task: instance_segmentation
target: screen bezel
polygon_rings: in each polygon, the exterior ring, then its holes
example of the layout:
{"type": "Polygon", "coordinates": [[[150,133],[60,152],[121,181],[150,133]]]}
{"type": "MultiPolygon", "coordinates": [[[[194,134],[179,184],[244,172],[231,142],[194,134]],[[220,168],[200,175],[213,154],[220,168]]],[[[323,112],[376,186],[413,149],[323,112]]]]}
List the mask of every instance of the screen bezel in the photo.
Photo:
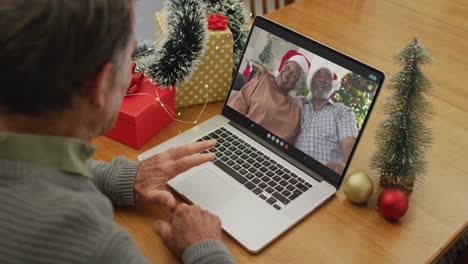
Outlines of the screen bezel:
{"type": "MultiPolygon", "coordinates": [[[[252,132],[257,136],[265,140],[268,148],[274,148],[287,155],[307,168],[316,172],[328,182],[338,189],[347,171],[364,130],[385,78],[384,73],[379,70],[325,45],[309,38],[262,16],[257,16],[254,21],[245,45],[241,58],[243,59],[253,31],[257,28],[264,30],[271,34],[275,35],[297,46],[321,57],[364,77],[374,74],[376,80],[369,79],[379,84],[375,94],[357,137],[347,163],[344,168],[342,176],[327,167],[323,164],[309,156],[293,146],[290,146],[287,150],[269,139],[266,134],[274,134],[233,109],[226,104],[228,100],[235,82],[233,80],[222,111],[222,115],[242,126],[244,128],[252,132]]],[[[235,74],[239,72],[241,64],[240,61],[235,74]]]]}

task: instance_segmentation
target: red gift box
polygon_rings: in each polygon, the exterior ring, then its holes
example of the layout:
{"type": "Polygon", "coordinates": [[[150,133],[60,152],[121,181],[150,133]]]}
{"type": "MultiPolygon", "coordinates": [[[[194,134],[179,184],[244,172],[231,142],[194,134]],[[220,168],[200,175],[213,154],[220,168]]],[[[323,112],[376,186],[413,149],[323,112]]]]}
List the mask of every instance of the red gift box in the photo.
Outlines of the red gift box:
{"type": "Polygon", "coordinates": [[[105,134],[108,137],[137,149],[141,148],[149,140],[159,131],[173,121],[172,113],[175,113],[175,89],[161,88],[153,84],[146,76],[139,86],[137,93],[127,96],[124,100],[120,109],[118,117],[113,128],[105,134]],[[160,104],[164,104],[166,109],[160,104]]]}

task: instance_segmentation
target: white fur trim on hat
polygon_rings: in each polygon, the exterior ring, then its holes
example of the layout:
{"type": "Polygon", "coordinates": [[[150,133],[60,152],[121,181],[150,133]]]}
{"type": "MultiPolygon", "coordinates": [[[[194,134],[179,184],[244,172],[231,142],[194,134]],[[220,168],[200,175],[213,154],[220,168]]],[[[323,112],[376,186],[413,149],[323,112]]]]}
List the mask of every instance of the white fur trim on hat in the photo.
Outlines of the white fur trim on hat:
{"type": "Polygon", "coordinates": [[[300,55],[295,55],[291,57],[286,61],[293,61],[297,63],[301,68],[303,72],[304,76],[306,75],[309,70],[309,67],[307,62],[304,56],[300,55]]]}

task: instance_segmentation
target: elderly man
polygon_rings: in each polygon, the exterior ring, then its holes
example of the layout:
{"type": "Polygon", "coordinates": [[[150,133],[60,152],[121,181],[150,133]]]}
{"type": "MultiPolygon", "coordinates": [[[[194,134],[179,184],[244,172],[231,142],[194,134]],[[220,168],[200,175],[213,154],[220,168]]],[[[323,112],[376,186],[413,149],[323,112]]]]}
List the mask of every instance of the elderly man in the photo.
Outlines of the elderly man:
{"type": "Polygon", "coordinates": [[[283,57],[279,69],[275,77],[263,71],[257,72],[255,76],[236,94],[229,99],[228,105],[248,118],[272,132],[290,144],[294,143],[300,131],[300,108],[295,99],[288,94],[293,90],[304,85],[306,76],[310,65],[309,61],[300,53],[294,50],[289,50],[283,57]]]}
{"type": "Polygon", "coordinates": [[[339,88],[339,83],[336,75],[332,70],[327,67],[321,67],[317,70],[309,74],[308,81],[308,85],[311,92],[311,99],[299,99],[302,106],[302,120],[301,122],[302,130],[299,135],[295,146],[302,151],[319,161],[325,163],[328,167],[341,174],[353,148],[358,132],[354,113],[352,109],[340,103],[334,103],[330,98],[334,91],[339,88]]]}
{"type": "Polygon", "coordinates": [[[95,149],[88,142],[112,126],[130,81],[130,57],[136,45],[133,28],[133,2],[128,0],[86,0],[76,1],[54,0],[5,0],[0,2],[0,16],[3,21],[0,32],[0,73],[2,77],[2,89],[0,96],[0,263],[146,263],[130,236],[113,221],[113,209],[111,205],[132,205],[136,200],[169,206],[171,214],[169,222],[159,220],[155,226],[163,241],[176,256],[186,263],[233,263],[233,258],[221,242],[221,231],[219,218],[195,205],[181,204],[177,206],[171,194],[163,189],[166,181],[185,170],[213,159],[213,154],[198,154],[215,145],[214,141],[189,144],[161,153],[139,164],[120,157],[111,163],[88,161],[95,149]]]}

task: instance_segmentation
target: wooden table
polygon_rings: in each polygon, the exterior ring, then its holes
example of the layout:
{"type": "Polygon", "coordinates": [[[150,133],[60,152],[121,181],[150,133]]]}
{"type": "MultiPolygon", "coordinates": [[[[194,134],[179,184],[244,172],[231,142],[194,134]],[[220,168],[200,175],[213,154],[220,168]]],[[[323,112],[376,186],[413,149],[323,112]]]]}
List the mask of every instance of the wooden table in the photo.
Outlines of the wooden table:
{"type": "MultiPolygon", "coordinates": [[[[468,3],[460,1],[438,0],[420,0],[328,1],[311,0],[298,2],[269,14],[270,18],[385,71],[388,77],[396,73],[398,67],[392,60],[392,56],[407,44],[414,35],[419,36],[421,41],[432,54],[434,61],[433,65],[424,70],[434,87],[427,96],[434,108],[434,114],[428,124],[432,129],[434,140],[432,147],[427,153],[429,164],[428,172],[417,186],[410,198],[409,212],[398,222],[392,223],[384,220],[375,209],[378,192],[375,191],[367,206],[357,206],[348,202],[341,189],[333,199],[280,238],[258,255],[250,255],[228,237],[224,237],[224,241],[240,263],[412,263],[435,262],[468,226],[468,116],[468,86],[466,82],[468,70],[468,3]]],[[[136,241],[143,254],[153,263],[172,263],[176,261],[153,232],[152,223],[158,217],[167,217],[167,213],[155,206],[139,205],[133,209],[116,209],[115,220],[126,228],[136,241]]],[[[381,107],[390,94],[385,85],[351,165],[350,171],[368,171],[377,186],[379,176],[368,167],[369,160],[376,149],[374,135],[377,125],[383,118],[381,107]]],[[[97,146],[96,159],[109,160],[118,155],[123,155],[133,159],[140,153],[193,126],[174,122],[155,137],[139,151],[134,150],[104,137],[97,138],[94,142],[97,146]]],[[[181,109],[181,119],[194,120],[202,108],[198,106],[181,109]]],[[[222,102],[208,105],[200,120],[205,120],[221,111],[222,102]]]]}

